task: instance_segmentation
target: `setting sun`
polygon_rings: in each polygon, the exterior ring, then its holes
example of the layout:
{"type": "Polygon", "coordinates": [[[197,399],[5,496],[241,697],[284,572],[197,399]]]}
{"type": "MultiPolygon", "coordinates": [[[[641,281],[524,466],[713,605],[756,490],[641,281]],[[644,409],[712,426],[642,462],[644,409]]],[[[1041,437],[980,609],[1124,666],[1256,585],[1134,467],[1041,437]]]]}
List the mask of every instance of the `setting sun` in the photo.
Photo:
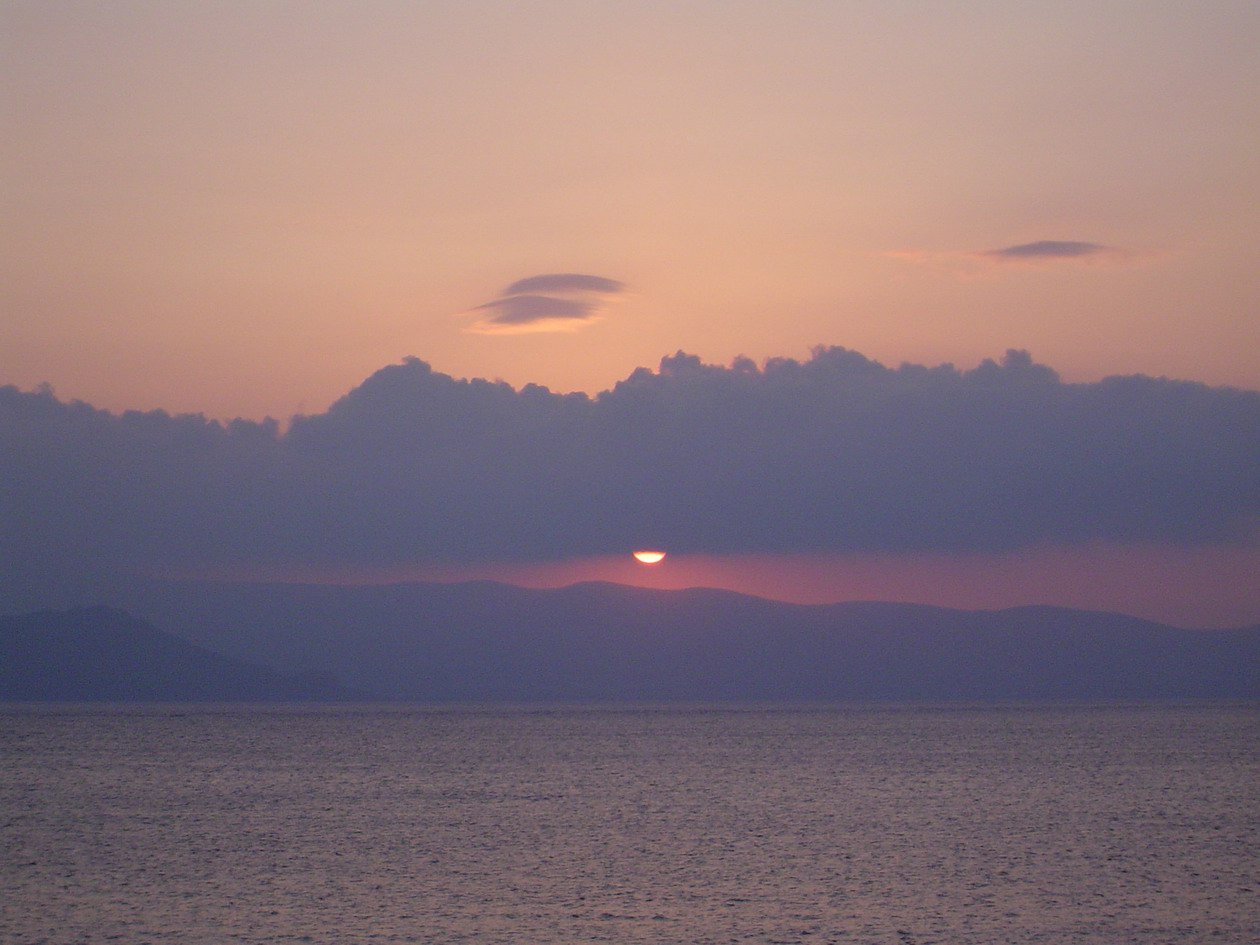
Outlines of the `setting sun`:
{"type": "Polygon", "coordinates": [[[642,564],[657,564],[665,558],[666,554],[665,551],[643,550],[633,552],[633,557],[642,564]]]}

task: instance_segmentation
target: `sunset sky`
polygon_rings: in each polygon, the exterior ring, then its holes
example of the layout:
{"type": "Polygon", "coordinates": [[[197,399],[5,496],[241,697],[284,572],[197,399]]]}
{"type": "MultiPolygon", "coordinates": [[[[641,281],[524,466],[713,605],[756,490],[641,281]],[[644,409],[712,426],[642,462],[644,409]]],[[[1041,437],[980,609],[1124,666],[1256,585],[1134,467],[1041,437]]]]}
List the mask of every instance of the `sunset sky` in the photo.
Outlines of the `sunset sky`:
{"type": "MultiPolygon", "coordinates": [[[[3,189],[0,382],[115,412],[160,409],[215,419],[318,416],[381,369],[416,356],[442,374],[596,394],[682,350],[711,365],[809,358],[815,346],[841,346],[887,366],[954,364],[962,373],[1019,348],[1071,385],[1136,373],[1260,391],[1260,6],[1248,0],[1059,3],[959,2],[411,2],[84,2],[0,0],[3,189]]],[[[1230,479],[1232,525],[1032,532],[1000,541],[752,542],[688,533],[689,549],[648,571],[608,543],[577,541],[572,556],[548,538],[546,554],[389,557],[337,562],[332,578],[490,574],[543,583],[590,575],[663,583],[715,583],[795,599],[878,597],[981,606],[1040,601],[1119,609],[1205,626],[1260,621],[1260,495],[1253,470],[1230,479]]],[[[327,563],[283,559],[268,567],[308,578],[327,563]]],[[[1245,441],[1236,460],[1249,463],[1256,445],[1245,441]]]]}

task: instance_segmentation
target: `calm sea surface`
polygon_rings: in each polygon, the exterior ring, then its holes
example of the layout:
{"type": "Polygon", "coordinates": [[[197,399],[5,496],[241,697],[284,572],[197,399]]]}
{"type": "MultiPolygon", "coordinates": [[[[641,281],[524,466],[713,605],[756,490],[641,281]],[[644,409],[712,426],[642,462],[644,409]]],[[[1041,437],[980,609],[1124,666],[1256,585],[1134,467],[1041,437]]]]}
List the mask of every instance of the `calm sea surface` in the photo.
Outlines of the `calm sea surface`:
{"type": "Polygon", "coordinates": [[[124,943],[865,943],[889,945],[996,943],[1260,943],[1260,706],[1239,707],[421,710],[413,708],[11,708],[0,710],[0,943],[124,943]]]}

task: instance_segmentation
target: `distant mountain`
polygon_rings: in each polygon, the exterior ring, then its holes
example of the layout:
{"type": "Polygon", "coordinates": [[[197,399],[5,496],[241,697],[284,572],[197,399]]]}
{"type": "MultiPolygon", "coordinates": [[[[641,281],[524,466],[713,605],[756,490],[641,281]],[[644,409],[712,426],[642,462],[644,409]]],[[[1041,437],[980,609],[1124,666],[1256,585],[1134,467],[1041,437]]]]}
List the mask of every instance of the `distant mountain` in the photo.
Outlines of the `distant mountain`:
{"type": "Polygon", "coordinates": [[[173,701],[299,701],[344,698],[348,695],[330,677],[322,675],[291,676],[222,656],[154,628],[118,609],[94,607],[63,611],[44,611],[18,616],[0,617],[0,701],[173,701]]]}
{"type": "Polygon", "coordinates": [[[895,603],[850,603],[816,606],[786,604],[718,590],[661,591],[607,584],[582,584],[552,591],[478,582],[373,586],[153,583],[127,588],[125,606],[182,636],[225,654],[286,669],[333,673],[357,690],[384,698],[423,701],[916,701],[1260,699],[1260,627],[1227,631],[1185,630],[1121,615],[1039,607],[973,612],[895,603]]]}

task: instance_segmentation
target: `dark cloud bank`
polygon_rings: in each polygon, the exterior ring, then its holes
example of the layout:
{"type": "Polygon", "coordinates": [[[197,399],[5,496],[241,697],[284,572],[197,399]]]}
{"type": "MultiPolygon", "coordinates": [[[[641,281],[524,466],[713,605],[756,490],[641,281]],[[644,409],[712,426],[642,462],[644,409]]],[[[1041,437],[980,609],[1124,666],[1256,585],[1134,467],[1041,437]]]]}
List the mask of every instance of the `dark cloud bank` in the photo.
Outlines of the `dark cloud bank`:
{"type": "Polygon", "coordinates": [[[295,418],[286,433],[274,421],[221,423],[160,412],[112,414],[40,392],[0,388],[0,564],[10,582],[117,566],[142,570],[214,568],[248,561],[364,566],[414,561],[566,557],[659,545],[675,552],[1001,550],[1037,543],[1091,541],[1254,542],[1260,514],[1260,393],[1138,376],[1069,385],[1021,351],[969,371],[907,364],[892,370],[848,350],[829,347],[803,363],[788,358],[711,367],[684,353],[663,359],[658,373],[643,369],[597,397],[450,378],[413,359],[379,371],[320,415],[295,418]]]}

